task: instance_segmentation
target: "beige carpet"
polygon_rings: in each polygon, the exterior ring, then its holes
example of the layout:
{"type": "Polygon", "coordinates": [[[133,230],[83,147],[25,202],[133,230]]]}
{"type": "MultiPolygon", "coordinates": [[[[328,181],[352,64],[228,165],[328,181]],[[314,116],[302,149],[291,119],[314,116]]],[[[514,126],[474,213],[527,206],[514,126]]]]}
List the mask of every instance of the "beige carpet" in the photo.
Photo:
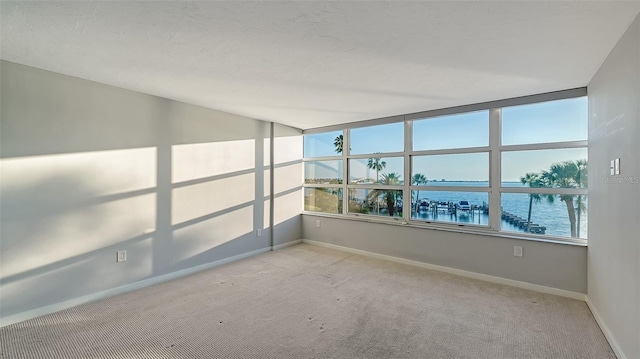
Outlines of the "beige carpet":
{"type": "Polygon", "coordinates": [[[240,261],[180,279],[2,328],[0,338],[2,358],[598,358],[615,358],[605,339],[584,302],[480,281],[304,244],[300,244],[240,261]]]}

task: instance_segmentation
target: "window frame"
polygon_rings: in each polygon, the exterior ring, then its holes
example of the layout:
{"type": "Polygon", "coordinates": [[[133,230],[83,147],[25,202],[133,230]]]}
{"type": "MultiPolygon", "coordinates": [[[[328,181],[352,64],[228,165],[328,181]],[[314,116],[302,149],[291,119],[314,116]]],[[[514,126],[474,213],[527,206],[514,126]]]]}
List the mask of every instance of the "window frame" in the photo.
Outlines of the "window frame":
{"type": "MultiPolygon", "coordinates": [[[[347,204],[343,206],[343,215],[352,217],[368,218],[377,221],[385,222],[404,221],[404,199],[406,198],[405,185],[356,184],[349,183],[350,169],[350,165],[349,160],[354,159],[383,158],[393,157],[396,158],[405,158],[405,152],[399,152],[379,153],[351,155],[351,128],[346,128],[343,133],[343,143],[349,145],[343,147],[343,158],[346,164],[343,168],[346,180],[343,181],[344,186],[343,193],[343,203],[347,204]],[[353,213],[349,212],[349,189],[366,189],[373,190],[377,189],[396,190],[402,191],[403,199],[403,217],[396,217],[357,213],[353,213]]],[[[406,159],[404,162],[403,175],[406,179],[406,159]]],[[[404,139],[406,147],[406,126],[405,124],[403,141],[404,139]]]]}
{"type": "MultiPolygon", "coordinates": [[[[341,157],[331,156],[333,157],[319,157],[307,158],[302,160],[303,167],[303,171],[306,171],[306,163],[313,162],[336,161],[342,161],[341,157]]],[[[310,187],[336,187],[334,186],[341,187],[342,184],[338,183],[329,183],[325,184],[321,183],[306,183],[306,175],[303,176],[304,185],[310,187]]],[[[343,177],[341,180],[343,183],[345,180],[343,177]]],[[[344,161],[342,165],[344,168],[344,161]]],[[[344,176],[344,170],[342,174],[344,176]]]]}
{"type": "MultiPolygon", "coordinates": [[[[469,154],[474,153],[488,153],[488,163],[489,183],[487,187],[469,186],[416,186],[410,183],[407,187],[408,194],[410,199],[413,191],[446,192],[480,192],[488,194],[489,207],[491,208],[491,189],[493,183],[491,173],[491,143],[489,138],[489,146],[460,148],[425,150],[413,150],[413,126],[415,121],[429,120],[431,118],[442,118],[443,116],[433,116],[429,117],[417,118],[406,121],[405,134],[405,141],[406,145],[405,149],[410,167],[407,175],[410,180],[413,176],[413,158],[418,156],[441,155],[469,154]]],[[[411,217],[411,210],[404,219],[409,223],[417,225],[430,226],[455,226],[459,228],[468,228],[476,230],[492,230],[491,225],[491,215],[489,215],[489,221],[488,225],[480,225],[471,223],[451,222],[432,220],[425,220],[415,219],[411,217]]],[[[488,111],[489,133],[491,133],[491,114],[490,110],[483,110],[488,111]]],[[[460,115],[470,112],[461,112],[453,115],[460,115]]]]}
{"type": "Polygon", "coordinates": [[[303,184],[303,187],[341,187],[343,198],[342,214],[331,214],[320,212],[303,211],[304,214],[364,220],[379,223],[392,223],[427,229],[441,230],[566,244],[586,245],[588,239],[505,231],[501,230],[501,215],[489,215],[488,225],[438,221],[426,221],[411,218],[411,210],[406,210],[407,202],[411,205],[411,195],[413,190],[428,191],[481,192],[488,193],[489,213],[501,213],[501,194],[506,193],[521,193],[589,195],[588,188],[503,187],[501,177],[501,162],[503,152],[553,149],[588,148],[588,140],[508,145],[502,145],[502,108],[530,104],[588,96],[585,88],[574,89],[446,109],[429,111],[386,118],[313,129],[303,131],[303,135],[334,131],[341,129],[343,133],[343,150],[341,155],[322,157],[304,158],[303,161],[321,161],[343,159],[343,183],[334,185],[303,184]],[[350,132],[352,128],[366,127],[386,124],[395,122],[404,122],[404,152],[374,153],[380,157],[404,157],[403,185],[393,186],[384,186],[373,184],[349,184],[349,159],[372,158],[372,154],[350,155],[350,132]],[[426,150],[413,151],[413,122],[430,118],[481,111],[485,110],[489,112],[489,145],[478,147],[426,150]],[[475,153],[489,152],[489,187],[451,186],[414,186],[411,181],[413,171],[412,158],[416,156],[475,153]],[[348,212],[349,204],[349,189],[375,189],[382,188],[392,190],[402,190],[403,200],[403,217],[389,217],[348,212]]]}
{"type": "Polygon", "coordinates": [[[341,185],[318,185],[314,184],[312,185],[303,186],[302,190],[303,200],[302,207],[303,205],[303,212],[310,213],[320,214],[333,216],[337,215],[341,215],[340,213],[336,214],[329,212],[322,212],[308,211],[304,210],[304,209],[306,205],[304,195],[305,197],[305,190],[308,188],[312,189],[319,188],[321,189],[326,188],[337,188],[341,190],[342,190],[342,205],[344,209],[344,194],[343,189],[341,185]]]}

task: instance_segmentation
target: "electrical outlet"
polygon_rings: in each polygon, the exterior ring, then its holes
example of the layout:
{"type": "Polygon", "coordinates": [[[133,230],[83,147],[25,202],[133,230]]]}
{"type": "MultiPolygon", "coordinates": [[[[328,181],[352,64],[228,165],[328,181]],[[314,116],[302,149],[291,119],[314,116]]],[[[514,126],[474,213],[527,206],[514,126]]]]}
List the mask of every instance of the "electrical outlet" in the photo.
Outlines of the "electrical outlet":
{"type": "Polygon", "coordinates": [[[523,248],[520,246],[514,246],[514,256],[519,257],[523,257],[523,248]]]}
{"type": "Polygon", "coordinates": [[[119,250],[121,251],[117,251],[117,262],[125,262],[127,259],[127,255],[126,250],[119,250]]]}
{"type": "Polygon", "coordinates": [[[318,220],[316,222],[316,228],[320,228],[321,226],[321,222],[322,221],[318,220]]]}
{"type": "Polygon", "coordinates": [[[262,229],[257,229],[256,231],[256,235],[257,237],[261,237],[262,233],[262,229]]]}

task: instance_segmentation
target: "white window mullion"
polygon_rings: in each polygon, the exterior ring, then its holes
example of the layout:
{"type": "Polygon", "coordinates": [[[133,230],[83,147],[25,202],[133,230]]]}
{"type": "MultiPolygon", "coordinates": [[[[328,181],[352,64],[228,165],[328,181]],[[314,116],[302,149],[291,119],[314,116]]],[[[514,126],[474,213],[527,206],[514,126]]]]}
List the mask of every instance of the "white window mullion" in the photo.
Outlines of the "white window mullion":
{"type": "Polygon", "coordinates": [[[403,206],[403,215],[404,221],[408,222],[411,218],[412,204],[412,195],[410,187],[411,185],[411,175],[412,171],[411,166],[411,158],[409,154],[413,148],[412,120],[405,121],[404,134],[404,175],[403,206]]]}
{"type": "Polygon", "coordinates": [[[537,194],[547,194],[564,195],[562,194],[571,195],[588,195],[588,189],[582,188],[570,188],[552,187],[554,188],[546,187],[502,187],[499,192],[506,193],[515,193],[528,194],[532,193],[537,194]]]}
{"type": "Polygon", "coordinates": [[[430,186],[410,186],[410,190],[415,190],[431,192],[484,192],[486,193],[492,191],[487,187],[469,187],[447,186],[430,186]]]}
{"type": "Polygon", "coordinates": [[[490,181],[489,186],[490,190],[489,199],[489,227],[493,230],[500,231],[501,225],[501,216],[502,212],[501,207],[501,199],[499,190],[501,181],[501,155],[500,151],[501,137],[501,109],[490,109],[490,136],[489,141],[491,150],[490,155],[490,181]]]}
{"type": "Polygon", "coordinates": [[[349,155],[349,158],[354,159],[359,159],[380,158],[402,157],[404,156],[404,152],[393,152],[389,153],[381,153],[365,154],[353,155],[349,155]]]}
{"type": "Polygon", "coordinates": [[[365,184],[350,184],[349,183],[348,188],[357,189],[366,189],[373,190],[377,189],[384,190],[404,190],[406,186],[400,185],[387,185],[365,184]]]}
{"type": "Polygon", "coordinates": [[[338,184],[308,184],[304,183],[302,187],[307,188],[342,188],[343,186],[344,185],[338,184]]]}
{"type": "Polygon", "coordinates": [[[348,212],[348,204],[349,202],[347,185],[349,177],[349,168],[348,157],[350,153],[350,130],[346,128],[343,132],[342,161],[343,159],[343,200],[342,198],[343,203],[342,214],[346,215],[348,212]]]}
{"type": "Polygon", "coordinates": [[[304,158],[303,157],[302,162],[318,162],[325,161],[340,160],[343,158],[340,156],[327,156],[323,157],[316,157],[304,158]]]}
{"type": "Polygon", "coordinates": [[[574,141],[556,142],[544,143],[524,144],[514,145],[500,146],[500,150],[504,152],[507,151],[521,151],[542,150],[553,149],[551,150],[559,149],[582,148],[586,148],[588,145],[588,141],[584,140],[579,141],[574,141]]]}
{"type": "Polygon", "coordinates": [[[492,148],[488,146],[484,146],[482,147],[455,148],[446,149],[430,150],[414,151],[410,151],[409,154],[413,156],[440,155],[459,154],[476,153],[480,153],[489,151],[492,148]]]}

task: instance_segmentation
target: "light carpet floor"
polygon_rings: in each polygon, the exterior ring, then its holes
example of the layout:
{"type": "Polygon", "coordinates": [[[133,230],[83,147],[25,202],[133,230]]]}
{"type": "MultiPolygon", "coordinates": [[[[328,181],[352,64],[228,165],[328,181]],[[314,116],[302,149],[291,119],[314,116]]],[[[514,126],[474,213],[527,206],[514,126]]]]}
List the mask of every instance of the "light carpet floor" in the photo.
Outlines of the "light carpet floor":
{"type": "Polygon", "coordinates": [[[616,358],[584,302],[481,281],[305,244],[299,244],[281,250],[260,255],[186,277],[9,326],[0,329],[1,358],[598,358],[616,358]]]}

